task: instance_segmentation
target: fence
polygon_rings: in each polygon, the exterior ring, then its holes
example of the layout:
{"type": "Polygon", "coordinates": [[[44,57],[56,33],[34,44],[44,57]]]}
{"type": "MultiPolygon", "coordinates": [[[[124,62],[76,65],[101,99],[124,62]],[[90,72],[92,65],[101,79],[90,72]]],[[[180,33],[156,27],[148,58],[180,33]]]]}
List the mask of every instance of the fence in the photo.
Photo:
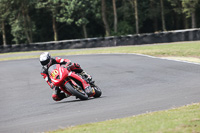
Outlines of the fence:
{"type": "Polygon", "coordinates": [[[116,46],[135,45],[141,45],[145,44],[164,43],[172,42],[187,41],[191,41],[200,40],[200,30],[199,28],[197,29],[178,30],[174,31],[162,32],[157,33],[141,34],[134,35],[118,36],[106,37],[82,39],[70,40],[59,41],[45,42],[28,44],[10,45],[4,46],[0,46],[0,53],[13,52],[27,51],[42,50],[46,50],[67,49],[85,48],[104,47],[116,46]]]}

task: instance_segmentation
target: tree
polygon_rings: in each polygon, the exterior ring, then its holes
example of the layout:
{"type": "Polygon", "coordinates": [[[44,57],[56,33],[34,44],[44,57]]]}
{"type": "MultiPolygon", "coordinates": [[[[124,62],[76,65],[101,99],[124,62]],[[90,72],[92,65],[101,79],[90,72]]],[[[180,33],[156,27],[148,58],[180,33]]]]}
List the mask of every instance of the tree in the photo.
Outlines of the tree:
{"type": "Polygon", "coordinates": [[[152,18],[153,24],[154,31],[158,31],[158,17],[160,13],[159,5],[157,1],[155,0],[150,0],[150,5],[148,9],[148,15],[151,20],[152,18]]]}
{"type": "MultiPolygon", "coordinates": [[[[118,13],[117,11],[118,22],[117,33],[113,34],[116,35],[124,35],[131,34],[135,33],[136,29],[135,31],[135,26],[133,26],[135,22],[134,15],[134,9],[132,5],[129,0],[123,0],[121,1],[117,1],[117,9],[118,13]]],[[[109,18],[111,18],[110,16],[109,18]]],[[[131,1],[132,3],[132,0],[131,1]]]]}
{"type": "Polygon", "coordinates": [[[196,10],[199,0],[182,0],[183,12],[184,13],[185,13],[187,18],[191,17],[192,23],[192,28],[196,28],[196,12],[195,14],[196,10]]]}
{"type": "Polygon", "coordinates": [[[172,10],[173,10],[175,14],[174,15],[175,20],[173,21],[176,21],[176,29],[179,29],[181,24],[179,24],[183,22],[181,21],[183,21],[186,28],[187,28],[187,19],[183,13],[183,11],[182,2],[179,0],[168,0],[168,1],[171,5],[172,6],[172,10]]]}
{"type": "Polygon", "coordinates": [[[14,44],[28,43],[53,40],[56,41],[60,39],[75,39],[85,37],[95,37],[115,35],[119,36],[120,35],[135,34],[157,31],[160,29],[163,31],[167,30],[173,30],[192,27],[193,28],[198,27],[200,18],[198,13],[200,10],[200,0],[141,0],[143,1],[135,0],[61,0],[0,0],[0,43],[4,45],[8,43],[16,43],[14,44]]]}
{"type": "Polygon", "coordinates": [[[33,33],[35,26],[33,21],[31,21],[31,18],[29,14],[29,10],[34,7],[34,0],[22,0],[24,1],[18,0],[13,0],[12,3],[12,13],[9,18],[9,23],[11,26],[11,33],[14,37],[13,42],[14,40],[17,44],[20,43],[24,42],[28,43],[32,43],[33,39],[33,33]]]}
{"type": "Polygon", "coordinates": [[[137,0],[132,1],[134,2],[135,11],[135,15],[136,25],[136,34],[139,34],[139,22],[138,13],[137,0]]]}
{"type": "Polygon", "coordinates": [[[57,21],[56,19],[58,11],[57,11],[60,6],[61,1],[59,0],[49,0],[43,1],[45,0],[39,0],[37,4],[37,8],[44,8],[49,12],[51,13],[52,19],[52,27],[54,34],[54,41],[58,41],[58,36],[57,25],[57,21]]]}
{"type": "Polygon", "coordinates": [[[90,16],[95,13],[93,12],[96,10],[96,6],[98,1],[96,0],[90,1],[92,0],[83,0],[85,1],[79,0],[70,0],[66,1],[63,1],[61,5],[63,7],[60,9],[59,16],[57,17],[60,22],[65,22],[70,25],[73,23],[75,23],[77,26],[82,27],[83,32],[84,36],[84,38],[87,38],[88,36],[87,29],[87,25],[89,22],[90,16]]]}
{"type": "Polygon", "coordinates": [[[1,0],[0,3],[0,15],[1,13],[0,20],[0,26],[1,24],[0,29],[1,33],[2,31],[3,45],[5,46],[7,43],[6,33],[6,29],[5,25],[7,21],[8,23],[8,18],[11,12],[10,11],[11,1],[9,0],[1,0]]]}
{"type": "Polygon", "coordinates": [[[116,0],[112,0],[113,5],[113,9],[114,19],[114,32],[117,33],[117,24],[118,22],[117,17],[117,13],[116,4],[116,0]]]}
{"type": "Polygon", "coordinates": [[[162,26],[162,30],[165,31],[166,31],[165,20],[164,7],[164,5],[163,0],[160,0],[161,14],[162,26]]]}
{"type": "Polygon", "coordinates": [[[139,34],[139,24],[138,11],[137,0],[130,0],[131,3],[134,9],[135,22],[137,23],[135,25],[136,29],[136,34],[139,34]]]}
{"type": "Polygon", "coordinates": [[[104,25],[106,36],[110,36],[110,29],[107,19],[106,7],[106,3],[105,0],[101,0],[101,7],[102,11],[101,9],[102,13],[102,18],[104,25]]]}

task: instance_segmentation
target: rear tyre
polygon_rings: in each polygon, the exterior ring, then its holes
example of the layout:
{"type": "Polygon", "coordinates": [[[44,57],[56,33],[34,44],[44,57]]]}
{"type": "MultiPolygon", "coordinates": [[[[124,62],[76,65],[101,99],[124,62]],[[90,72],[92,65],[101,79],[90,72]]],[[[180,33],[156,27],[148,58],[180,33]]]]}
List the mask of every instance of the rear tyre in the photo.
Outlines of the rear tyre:
{"type": "Polygon", "coordinates": [[[95,86],[93,87],[95,91],[95,95],[92,97],[96,98],[100,97],[102,94],[101,89],[97,86],[95,86]]]}
{"type": "Polygon", "coordinates": [[[88,99],[88,95],[82,90],[82,88],[80,89],[76,89],[73,87],[72,86],[70,83],[71,82],[69,82],[65,84],[65,86],[69,92],[78,98],[82,100],[87,100],[88,99]]]}

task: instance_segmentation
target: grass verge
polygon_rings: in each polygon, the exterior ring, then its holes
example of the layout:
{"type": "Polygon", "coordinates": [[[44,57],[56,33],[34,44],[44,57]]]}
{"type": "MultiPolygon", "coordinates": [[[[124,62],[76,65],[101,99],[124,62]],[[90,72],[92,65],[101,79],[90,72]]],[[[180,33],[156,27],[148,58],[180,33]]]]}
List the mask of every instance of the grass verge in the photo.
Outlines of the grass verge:
{"type": "Polygon", "coordinates": [[[196,104],[189,105],[177,108],[164,111],[154,112],[126,118],[111,120],[100,122],[88,124],[80,125],[74,127],[70,127],[65,129],[49,132],[50,133],[173,133],[199,133],[200,131],[200,103],[196,103],[196,104]]]}
{"type": "MultiPolygon", "coordinates": [[[[187,60],[195,62],[200,62],[200,43],[199,41],[195,41],[193,42],[184,42],[164,44],[154,45],[126,46],[119,47],[99,48],[82,49],[72,50],[61,50],[58,52],[54,52],[58,50],[52,50],[49,52],[53,55],[51,56],[64,56],[68,55],[87,54],[106,53],[136,53],[143,54],[160,57],[171,57],[182,60],[187,60]]],[[[35,52],[23,52],[17,53],[19,52],[12,53],[0,54],[0,57],[3,56],[5,56],[4,58],[0,58],[0,59],[0,61],[9,60],[21,59],[38,58],[40,53],[43,51],[37,51],[35,52]],[[14,55],[12,56],[7,56],[8,55],[14,55]],[[30,54],[25,54],[28,53],[30,54]]]]}

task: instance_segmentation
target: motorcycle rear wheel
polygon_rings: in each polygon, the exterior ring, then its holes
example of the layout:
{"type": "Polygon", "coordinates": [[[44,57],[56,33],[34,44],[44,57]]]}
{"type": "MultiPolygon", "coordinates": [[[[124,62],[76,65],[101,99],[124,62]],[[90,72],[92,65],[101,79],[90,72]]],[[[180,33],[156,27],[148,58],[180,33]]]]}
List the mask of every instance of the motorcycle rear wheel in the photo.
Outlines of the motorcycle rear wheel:
{"type": "Polygon", "coordinates": [[[102,94],[102,93],[101,89],[97,86],[96,85],[93,87],[95,91],[95,95],[92,97],[96,98],[100,97],[102,94]]]}
{"type": "Polygon", "coordinates": [[[82,89],[80,90],[74,88],[70,83],[71,82],[69,82],[65,84],[65,86],[70,93],[78,98],[82,100],[88,100],[88,96],[82,89]]]}

